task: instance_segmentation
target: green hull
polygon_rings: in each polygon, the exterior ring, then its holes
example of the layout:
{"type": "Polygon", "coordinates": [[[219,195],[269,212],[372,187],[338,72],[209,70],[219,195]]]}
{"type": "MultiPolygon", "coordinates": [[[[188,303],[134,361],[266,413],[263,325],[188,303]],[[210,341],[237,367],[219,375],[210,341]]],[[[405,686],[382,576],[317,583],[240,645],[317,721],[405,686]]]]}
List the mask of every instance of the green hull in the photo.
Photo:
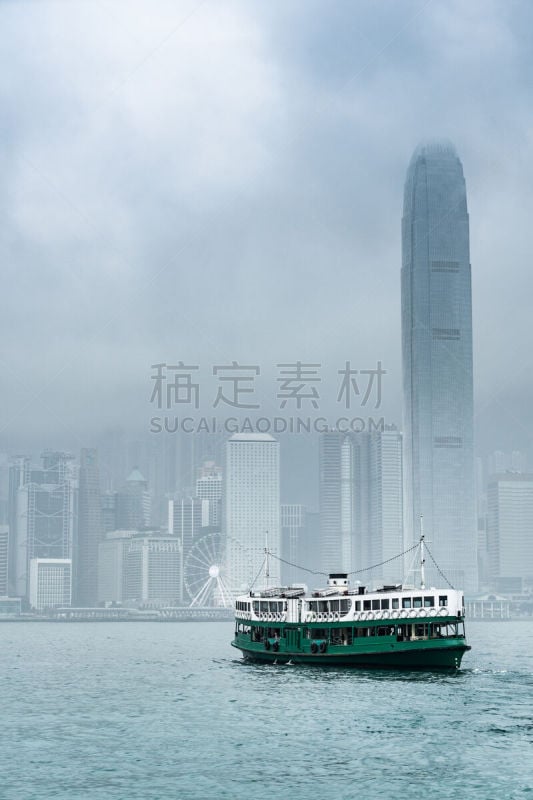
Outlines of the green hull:
{"type": "Polygon", "coordinates": [[[251,661],[284,664],[309,664],[321,666],[391,669],[427,670],[456,670],[460,668],[463,654],[471,648],[465,644],[450,645],[446,647],[433,647],[397,649],[377,652],[351,652],[337,653],[333,652],[315,653],[295,652],[291,653],[249,649],[232,641],[233,646],[241,650],[246,659],[251,661]]]}
{"type": "Polygon", "coordinates": [[[238,624],[232,645],[241,651],[247,660],[281,664],[285,663],[366,668],[424,670],[459,670],[464,653],[471,649],[458,629],[459,624],[456,619],[448,617],[436,617],[423,620],[413,618],[384,624],[382,621],[340,624],[289,624],[253,622],[253,636],[250,628],[241,631],[242,623],[238,624]],[[455,627],[455,634],[437,635],[449,626],[455,627]],[[339,634],[344,634],[345,644],[339,642],[339,634]],[[426,632],[424,636],[413,635],[426,632]]]}

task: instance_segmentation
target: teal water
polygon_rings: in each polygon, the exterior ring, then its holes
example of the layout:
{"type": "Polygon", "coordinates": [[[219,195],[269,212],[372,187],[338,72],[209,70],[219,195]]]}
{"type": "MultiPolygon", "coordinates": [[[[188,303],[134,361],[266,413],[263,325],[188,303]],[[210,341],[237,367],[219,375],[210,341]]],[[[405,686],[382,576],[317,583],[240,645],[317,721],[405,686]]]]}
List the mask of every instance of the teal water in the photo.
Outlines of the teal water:
{"type": "Polygon", "coordinates": [[[533,623],[470,623],[467,634],[474,649],[465,656],[461,673],[450,675],[331,670],[309,667],[246,665],[230,645],[232,623],[175,624],[145,623],[0,624],[0,649],[0,799],[55,798],[93,800],[120,798],[200,800],[214,798],[285,800],[379,798],[496,800],[533,799],[533,623]]]}

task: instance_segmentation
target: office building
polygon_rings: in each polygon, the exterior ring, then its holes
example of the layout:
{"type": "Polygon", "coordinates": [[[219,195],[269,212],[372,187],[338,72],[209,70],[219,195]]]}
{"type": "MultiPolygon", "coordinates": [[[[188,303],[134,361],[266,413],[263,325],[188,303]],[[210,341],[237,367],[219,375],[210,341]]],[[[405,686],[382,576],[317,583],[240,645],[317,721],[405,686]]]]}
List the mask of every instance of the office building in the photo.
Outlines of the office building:
{"type": "MultiPolygon", "coordinates": [[[[330,432],[322,434],[320,444],[320,473],[319,488],[320,510],[320,532],[319,547],[321,570],[326,572],[337,571],[353,572],[392,559],[403,551],[403,493],[402,436],[392,425],[384,431],[349,433],[330,432]]],[[[392,582],[402,580],[404,567],[401,559],[360,576],[362,581],[392,582]]]]}
{"type": "MultiPolygon", "coordinates": [[[[226,443],[226,458],[224,500],[224,525],[225,561],[227,569],[227,582],[233,592],[247,591],[263,564],[266,546],[279,557],[281,553],[279,442],[267,434],[235,434],[226,443]]],[[[270,558],[270,585],[280,584],[280,562],[270,558]]]]}
{"type": "Polygon", "coordinates": [[[492,586],[502,585],[502,580],[512,584],[512,579],[533,581],[533,474],[525,474],[505,473],[505,474],[490,476],[488,486],[488,508],[487,533],[490,579],[492,586]]]}
{"type": "Polygon", "coordinates": [[[9,593],[9,525],[0,525],[0,597],[6,597],[9,593]]]}
{"type": "Polygon", "coordinates": [[[23,457],[13,465],[10,493],[14,507],[10,509],[10,517],[13,521],[15,540],[13,558],[14,577],[12,583],[12,590],[15,595],[27,598],[29,593],[29,562],[35,559],[72,560],[73,542],[77,511],[77,477],[72,455],[54,451],[45,451],[42,455],[42,467],[32,469],[23,457]]]}
{"type": "Polygon", "coordinates": [[[97,453],[95,449],[82,449],[80,457],[79,488],[78,517],[78,531],[75,551],[74,570],[74,604],[79,607],[94,607],[97,602],[98,566],[98,546],[103,537],[103,531],[100,486],[97,453]]]}
{"type": "MultiPolygon", "coordinates": [[[[402,330],[404,425],[405,537],[407,546],[419,538],[421,516],[431,549],[442,570],[453,584],[473,593],[477,590],[477,537],[473,441],[473,391],[471,273],[469,246],[469,221],[462,164],[453,146],[445,143],[422,144],[415,150],[409,166],[405,185],[402,227],[402,330]]],[[[434,582],[441,577],[428,565],[428,580],[434,582]]]]}
{"type": "Polygon", "coordinates": [[[121,490],[116,493],[115,504],[116,521],[117,529],[131,529],[142,530],[151,526],[151,498],[148,488],[148,483],[139,469],[135,467],[131,472],[121,490]]]}
{"type": "Polygon", "coordinates": [[[31,608],[40,611],[61,607],[67,607],[71,605],[71,559],[39,558],[31,558],[29,565],[29,603],[31,608]]]}

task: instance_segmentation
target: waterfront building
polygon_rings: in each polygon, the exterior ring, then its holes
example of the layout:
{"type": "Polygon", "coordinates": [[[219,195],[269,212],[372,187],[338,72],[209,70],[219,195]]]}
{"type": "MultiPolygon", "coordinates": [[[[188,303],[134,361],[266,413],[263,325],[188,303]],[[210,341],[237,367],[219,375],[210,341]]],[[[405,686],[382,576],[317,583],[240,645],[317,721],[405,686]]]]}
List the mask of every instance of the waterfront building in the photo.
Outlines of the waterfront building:
{"type": "MultiPolygon", "coordinates": [[[[402,226],[402,336],[404,416],[405,533],[406,545],[416,542],[420,532],[420,517],[424,519],[424,529],[436,560],[452,583],[470,592],[477,591],[477,537],[473,441],[473,389],[471,271],[469,248],[469,220],[462,164],[453,146],[446,143],[421,144],[413,154],[406,177],[402,226]]],[[[437,577],[428,565],[428,580],[435,582],[437,577]]]]}
{"type": "Polygon", "coordinates": [[[157,531],[142,532],[132,530],[110,532],[99,546],[98,602],[108,604],[113,603],[136,607],[150,607],[152,608],[180,605],[181,571],[182,567],[181,544],[177,537],[161,534],[157,531]]]}
{"type": "Polygon", "coordinates": [[[124,603],[131,605],[154,608],[165,606],[175,606],[180,604],[181,570],[181,546],[176,537],[153,534],[148,535],[138,534],[130,539],[125,551],[124,566],[124,603]]]}
{"type": "Polygon", "coordinates": [[[42,455],[42,467],[32,469],[25,457],[19,458],[13,466],[10,493],[13,506],[10,510],[10,517],[13,521],[15,543],[12,551],[14,574],[11,584],[11,592],[18,596],[28,598],[29,592],[29,566],[32,559],[72,560],[74,531],[76,525],[77,503],[77,477],[72,455],[56,451],[45,451],[42,455]]]}
{"type": "Polygon", "coordinates": [[[72,583],[71,579],[72,569],[72,559],[44,558],[31,558],[29,564],[29,603],[31,608],[40,611],[60,607],[67,607],[71,605],[71,597],[72,583]]]}

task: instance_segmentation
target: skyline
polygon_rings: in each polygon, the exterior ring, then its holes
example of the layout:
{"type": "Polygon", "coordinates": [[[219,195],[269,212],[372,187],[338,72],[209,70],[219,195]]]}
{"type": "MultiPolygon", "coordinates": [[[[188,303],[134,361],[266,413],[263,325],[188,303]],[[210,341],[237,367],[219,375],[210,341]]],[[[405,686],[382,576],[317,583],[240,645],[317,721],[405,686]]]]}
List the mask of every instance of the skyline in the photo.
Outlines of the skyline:
{"type": "Polygon", "coordinates": [[[117,2],[113,16],[81,2],[84,26],[72,26],[72,9],[47,4],[28,7],[35,25],[23,26],[15,3],[0,9],[1,29],[13,81],[2,85],[8,121],[3,193],[7,298],[3,332],[13,341],[4,363],[5,385],[1,450],[53,447],[59,440],[75,450],[120,424],[133,433],[148,429],[149,364],[178,356],[209,364],[236,358],[270,363],[298,357],[337,366],[356,351],[361,364],[382,360],[390,375],[383,406],[389,422],[400,423],[399,263],[401,188],[406,161],[416,142],[429,136],[449,136],[461,153],[470,190],[472,263],[483,265],[474,278],[475,405],[478,453],[519,448],[531,453],[530,359],[524,330],[530,281],[527,203],[533,160],[526,86],[531,69],[526,33],[532,12],[525,2],[503,11],[495,5],[447,3],[437,8],[414,2],[404,6],[360,4],[356,13],[333,3],[322,31],[300,3],[284,10],[231,3],[210,16],[194,4],[138,6],[132,16],[117,2]],[[102,15],[118,36],[111,49],[103,33],[102,15]],[[32,28],[41,32],[40,62],[31,44],[32,28]],[[206,39],[217,71],[203,64],[206,39]],[[212,119],[221,106],[226,112],[224,126],[212,119]],[[46,357],[40,357],[38,341],[47,341],[46,357]],[[240,321],[235,330],[223,322],[229,317],[240,321]],[[34,136],[35,115],[44,122],[34,136]],[[299,35],[287,46],[287,30],[299,35]]]}

